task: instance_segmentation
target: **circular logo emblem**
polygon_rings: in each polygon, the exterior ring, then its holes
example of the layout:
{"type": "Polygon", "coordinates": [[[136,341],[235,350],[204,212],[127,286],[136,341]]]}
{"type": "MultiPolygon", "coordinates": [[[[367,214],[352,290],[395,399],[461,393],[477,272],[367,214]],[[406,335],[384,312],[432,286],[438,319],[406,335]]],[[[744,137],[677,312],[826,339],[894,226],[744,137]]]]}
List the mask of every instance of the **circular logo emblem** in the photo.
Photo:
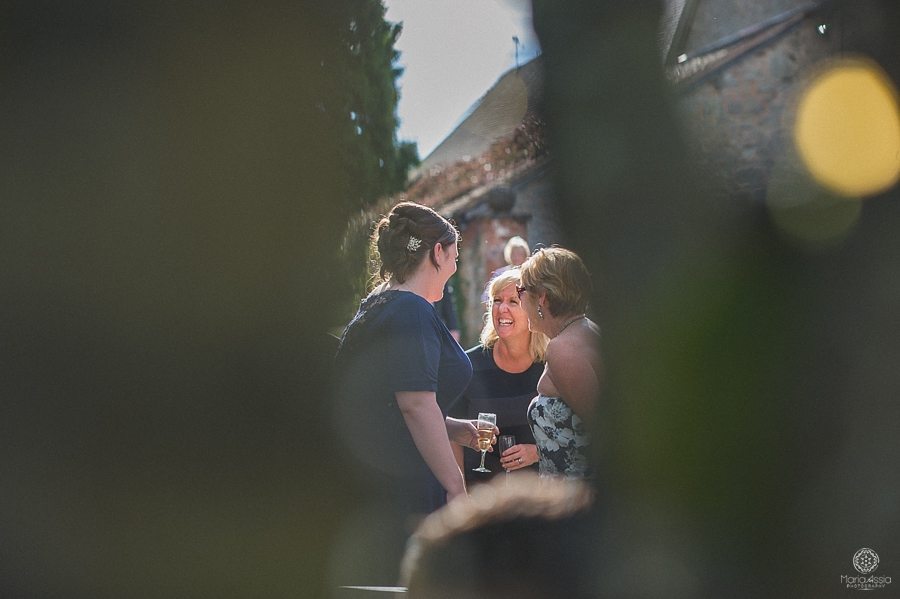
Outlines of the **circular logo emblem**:
{"type": "Polygon", "coordinates": [[[861,548],[853,555],[852,564],[857,571],[862,574],[868,574],[877,569],[879,562],[879,557],[875,551],[869,548],[861,548]]]}

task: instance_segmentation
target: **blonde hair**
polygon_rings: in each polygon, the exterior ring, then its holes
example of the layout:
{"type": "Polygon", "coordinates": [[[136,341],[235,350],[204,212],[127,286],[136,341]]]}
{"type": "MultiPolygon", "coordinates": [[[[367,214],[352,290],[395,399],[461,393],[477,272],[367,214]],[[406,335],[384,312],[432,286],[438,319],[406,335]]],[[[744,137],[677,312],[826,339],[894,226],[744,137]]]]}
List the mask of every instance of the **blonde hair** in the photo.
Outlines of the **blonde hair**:
{"type": "Polygon", "coordinates": [[[545,291],[550,312],[554,317],[586,312],[592,291],[591,277],[581,259],[571,250],[555,246],[539,249],[520,266],[522,284],[527,288],[535,288],[545,291]]]}
{"type": "MultiPolygon", "coordinates": [[[[517,267],[505,271],[494,278],[488,283],[486,291],[487,298],[486,303],[486,311],[484,317],[485,323],[480,336],[480,342],[486,348],[492,348],[500,338],[493,325],[492,311],[493,297],[508,286],[518,284],[521,272],[517,267]]],[[[530,336],[529,351],[532,361],[541,362],[545,360],[546,349],[549,339],[544,333],[529,331],[530,336]]]]}

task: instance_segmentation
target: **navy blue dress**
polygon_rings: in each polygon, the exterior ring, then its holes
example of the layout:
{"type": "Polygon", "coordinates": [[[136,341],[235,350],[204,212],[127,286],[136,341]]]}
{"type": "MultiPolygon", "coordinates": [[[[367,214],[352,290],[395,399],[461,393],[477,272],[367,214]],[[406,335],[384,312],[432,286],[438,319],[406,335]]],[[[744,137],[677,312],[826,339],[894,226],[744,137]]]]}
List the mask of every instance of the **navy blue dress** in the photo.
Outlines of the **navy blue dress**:
{"type": "MultiPolygon", "coordinates": [[[[493,348],[487,349],[480,345],[466,351],[473,365],[473,378],[465,391],[451,406],[449,415],[456,418],[475,419],[479,412],[489,412],[497,414],[497,424],[501,435],[515,435],[517,444],[534,444],[535,440],[527,416],[527,410],[530,402],[537,395],[536,387],[544,369],[544,363],[535,362],[523,373],[510,373],[498,368],[493,356],[493,348]]],[[[481,473],[472,471],[480,462],[480,452],[464,450],[464,472],[467,482],[482,482],[504,472],[499,460],[500,453],[496,445],[494,451],[486,453],[485,464],[492,473],[481,473]]],[[[537,465],[513,472],[537,471],[537,465]]]]}
{"type": "Polygon", "coordinates": [[[471,378],[472,368],[470,361],[429,302],[415,293],[390,290],[371,295],[362,302],[356,315],[344,331],[336,359],[338,386],[337,404],[338,424],[356,461],[363,464],[364,476],[370,477],[374,488],[397,508],[412,514],[427,513],[445,504],[445,495],[417,449],[396,402],[395,393],[403,391],[435,391],[438,406],[445,416],[449,406],[465,388],[471,378]]]}

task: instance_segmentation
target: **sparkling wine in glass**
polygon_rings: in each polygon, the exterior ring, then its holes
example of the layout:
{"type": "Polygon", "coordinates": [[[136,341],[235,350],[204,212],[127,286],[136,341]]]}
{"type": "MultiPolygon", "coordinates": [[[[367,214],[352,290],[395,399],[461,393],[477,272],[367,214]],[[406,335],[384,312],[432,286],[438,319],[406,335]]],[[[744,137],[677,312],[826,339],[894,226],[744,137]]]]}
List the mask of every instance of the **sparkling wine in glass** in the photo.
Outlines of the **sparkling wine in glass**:
{"type": "Polygon", "coordinates": [[[494,434],[493,431],[496,424],[496,414],[492,413],[478,413],[476,425],[478,436],[478,445],[481,452],[481,462],[479,467],[473,469],[473,471],[480,472],[491,472],[484,464],[486,453],[491,444],[492,439],[494,434]]]}

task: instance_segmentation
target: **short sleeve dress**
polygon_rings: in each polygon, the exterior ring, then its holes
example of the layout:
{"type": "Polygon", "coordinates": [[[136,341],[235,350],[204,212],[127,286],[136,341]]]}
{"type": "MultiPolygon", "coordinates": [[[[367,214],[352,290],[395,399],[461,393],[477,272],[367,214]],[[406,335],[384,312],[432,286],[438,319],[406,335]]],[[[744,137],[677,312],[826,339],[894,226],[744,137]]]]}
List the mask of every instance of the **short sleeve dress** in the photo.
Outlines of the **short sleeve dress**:
{"type": "Polygon", "coordinates": [[[394,506],[414,514],[428,513],[445,503],[445,495],[419,453],[396,402],[395,393],[405,391],[433,391],[443,414],[470,381],[472,370],[471,363],[429,302],[417,294],[405,291],[387,290],[364,299],[357,313],[344,331],[336,357],[337,399],[335,407],[338,429],[344,434],[343,445],[351,450],[353,459],[363,465],[364,476],[370,478],[375,491],[387,495],[394,506]]]}

